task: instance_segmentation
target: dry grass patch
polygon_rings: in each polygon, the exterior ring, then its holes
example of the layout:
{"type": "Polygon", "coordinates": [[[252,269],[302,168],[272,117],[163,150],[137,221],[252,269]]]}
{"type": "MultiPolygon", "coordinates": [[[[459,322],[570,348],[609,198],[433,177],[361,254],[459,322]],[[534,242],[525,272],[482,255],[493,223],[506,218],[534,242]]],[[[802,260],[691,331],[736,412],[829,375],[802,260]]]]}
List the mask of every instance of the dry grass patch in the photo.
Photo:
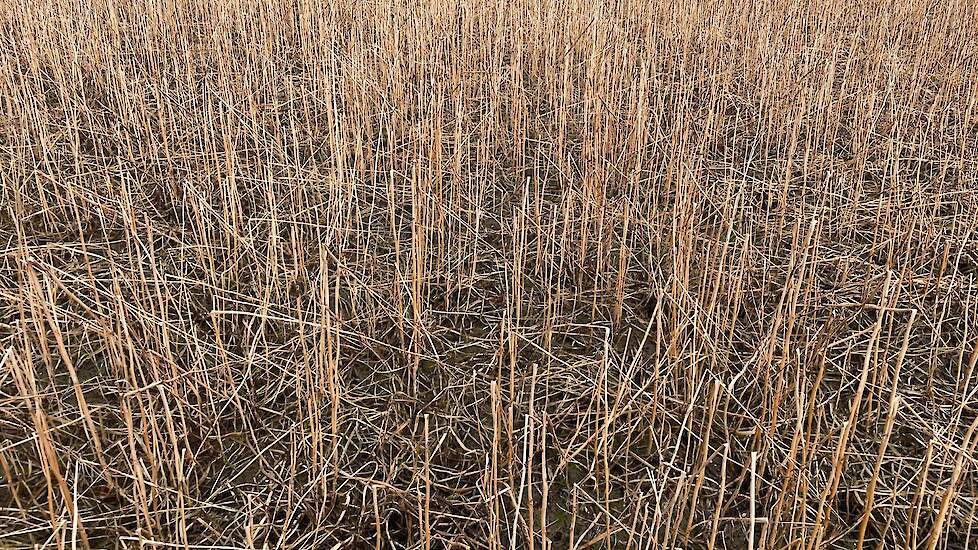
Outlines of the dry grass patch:
{"type": "Polygon", "coordinates": [[[609,1],[413,2],[2,0],[0,42],[0,544],[16,548],[526,548],[961,549],[975,546],[978,454],[978,181],[976,128],[978,15],[970,2],[609,1]]]}

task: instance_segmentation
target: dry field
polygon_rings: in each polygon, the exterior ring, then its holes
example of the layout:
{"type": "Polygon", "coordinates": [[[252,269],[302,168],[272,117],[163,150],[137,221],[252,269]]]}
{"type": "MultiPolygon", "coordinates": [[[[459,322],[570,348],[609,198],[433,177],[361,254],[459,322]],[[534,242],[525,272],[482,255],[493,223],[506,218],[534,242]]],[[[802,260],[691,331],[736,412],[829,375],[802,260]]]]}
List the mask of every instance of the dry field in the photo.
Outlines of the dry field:
{"type": "Polygon", "coordinates": [[[974,1],[796,0],[336,0],[0,0],[0,548],[293,549],[868,549],[953,550],[978,548],[978,8],[974,1]]]}

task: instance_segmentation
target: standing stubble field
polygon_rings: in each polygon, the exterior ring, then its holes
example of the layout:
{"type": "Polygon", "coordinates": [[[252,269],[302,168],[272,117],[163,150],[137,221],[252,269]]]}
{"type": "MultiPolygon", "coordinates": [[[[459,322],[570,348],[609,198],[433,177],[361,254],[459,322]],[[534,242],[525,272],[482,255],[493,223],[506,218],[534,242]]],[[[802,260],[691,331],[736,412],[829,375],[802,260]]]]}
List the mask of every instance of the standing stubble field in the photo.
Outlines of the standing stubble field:
{"type": "Polygon", "coordinates": [[[378,2],[122,0],[3,0],[0,68],[0,548],[54,548],[781,549],[960,549],[978,546],[978,339],[978,181],[976,129],[978,18],[973,2],[614,1],[378,2]]]}

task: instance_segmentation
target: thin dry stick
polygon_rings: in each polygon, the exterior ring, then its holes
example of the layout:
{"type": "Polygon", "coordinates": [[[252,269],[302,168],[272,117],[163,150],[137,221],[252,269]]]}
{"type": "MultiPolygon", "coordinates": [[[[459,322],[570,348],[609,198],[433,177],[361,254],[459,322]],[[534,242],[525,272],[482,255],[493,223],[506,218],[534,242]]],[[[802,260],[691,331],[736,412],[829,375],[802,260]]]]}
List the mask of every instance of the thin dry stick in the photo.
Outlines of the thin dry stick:
{"type": "Polygon", "coordinates": [[[375,530],[375,549],[380,550],[382,543],[381,518],[378,502],[378,492],[377,485],[372,485],[371,487],[372,501],[374,510],[375,530]]]}
{"type": "Polygon", "coordinates": [[[425,550],[430,550],[431,546],[431,526],[430,519],[431,497],[431,473],[430,471],[431,453],[429,445],[429,414],[424,414],[424,448],[425,452],[424,463],[424,481],[425,485],[422,533],[424,537],[424,546],[425,550]]]}
{"type": "Polygon", "coordinates": [[[961,449],[956,458],[947,489],[944,495],[928,540],[927,550],[935,550],[944,532],[944,524],[955,494],[958,488],[958,484],[963,472],[965,457],[973,453],[978,445],[978,439],[974,436],[978,428],[978,418],[976,418],[967,431],[964,438],[961,449]]]}
{"type": "Polygon", "coordinates": [[[865,536],[873,509],[875,492],[876,487],[896,416],[900,401],[899,396],[892,396],[890,402],[886,422],[875,465],[866,490],[866,507],[859,527],[857,543],[857,549],[861,550],[862,548],[865,536]]]}
{"type": "Polygon", "coordinates": [[[750,476],[749,511],[748,546],[748,550],[753,550],[755,545],[756,511],[755,505],[756,499],[756,474],[757,452],[752,450],[750,461],[750,476]]]}
{"type": "Polygon", "coordinates": [[[726,487],[726,479],[727,457],[729,449],[729,444],[725,443],[723,447],[723,452],[721,458],[721,465],[720,478],[718,483],[717,500],[714,511],[709,541],[707,546],[707,550],[713,550],[715,546],[718,533],[719,525],[723,509],[724,495],[726,487]]]}

